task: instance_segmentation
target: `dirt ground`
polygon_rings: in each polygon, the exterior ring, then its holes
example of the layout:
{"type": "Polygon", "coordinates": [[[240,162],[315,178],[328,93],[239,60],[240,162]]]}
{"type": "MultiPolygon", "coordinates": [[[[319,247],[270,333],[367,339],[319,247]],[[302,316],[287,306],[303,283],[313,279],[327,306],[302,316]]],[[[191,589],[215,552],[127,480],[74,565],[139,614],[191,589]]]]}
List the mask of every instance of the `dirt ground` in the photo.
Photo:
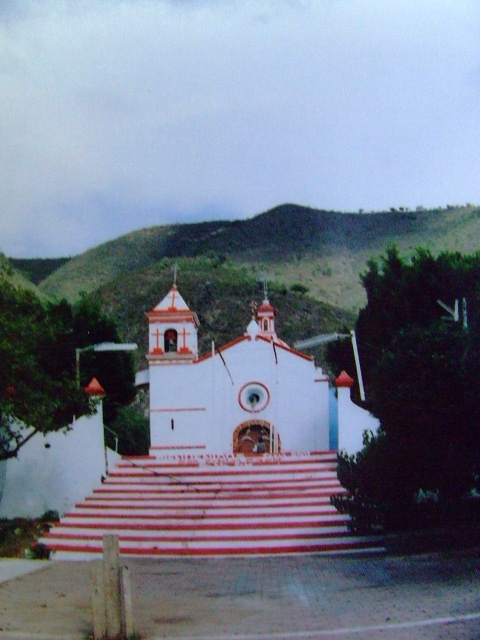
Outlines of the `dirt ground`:
{"type": "MultiPolygon", "coordinates": [[[[479,548],[466,551],[408,556],[327,556],[323,555],[208,559],[140,559],[122,558],[122,564],[129,566],[132,581],[135,628],[138,636],[145,640],[168,638],[224,640],[232,638],[239,640],[312,640],[326,637],[361,640],[452,639],[472,640],[480,638],[480,565],[479,548]]],[[[35,572],[9,579],[0,584],[0,640],[86,640],[91,632],[90,579],[90,562],[40,562],[35,572]]]]}

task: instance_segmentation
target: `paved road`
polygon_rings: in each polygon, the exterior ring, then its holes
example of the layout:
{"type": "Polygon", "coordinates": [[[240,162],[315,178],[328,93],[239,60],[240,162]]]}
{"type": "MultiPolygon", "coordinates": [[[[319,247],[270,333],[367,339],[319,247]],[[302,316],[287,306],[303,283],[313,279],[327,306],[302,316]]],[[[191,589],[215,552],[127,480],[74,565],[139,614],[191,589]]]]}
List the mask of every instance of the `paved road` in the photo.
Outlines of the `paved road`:
{"type": "MultiPolygon", "coordinates": [[[[480,636],[480,549],[469,551],[399,557],[379,556],[304,556],[248,558],[176,560],[126,559],[122,562],[130,567],[134,597],[133,604],[136,629],[143,639],[225,640],[310,640],[332,638],[340,640],[453,640],[478,640],[480,636]]],[[[0,583],[0,640],[86,640],[91,627],[89,562],[46,562],[37,571],[0,583]]]]}

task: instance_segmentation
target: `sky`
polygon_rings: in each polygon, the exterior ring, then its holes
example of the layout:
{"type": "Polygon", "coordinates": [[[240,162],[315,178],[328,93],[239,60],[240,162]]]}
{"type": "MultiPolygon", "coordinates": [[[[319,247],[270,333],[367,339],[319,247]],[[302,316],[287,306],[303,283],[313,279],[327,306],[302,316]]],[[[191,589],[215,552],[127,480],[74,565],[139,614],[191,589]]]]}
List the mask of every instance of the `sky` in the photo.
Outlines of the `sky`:
{"type": "Polygon", "coordinates": [[[54,257],[74,255],[133,230],[156,225],[220,219],[248,218],[286,202],[335,211],[378,211],[398,207],[431,207],[480,202],[480,1],[470,0],[0,0],[0,251],[10,257],[54,257]]]}

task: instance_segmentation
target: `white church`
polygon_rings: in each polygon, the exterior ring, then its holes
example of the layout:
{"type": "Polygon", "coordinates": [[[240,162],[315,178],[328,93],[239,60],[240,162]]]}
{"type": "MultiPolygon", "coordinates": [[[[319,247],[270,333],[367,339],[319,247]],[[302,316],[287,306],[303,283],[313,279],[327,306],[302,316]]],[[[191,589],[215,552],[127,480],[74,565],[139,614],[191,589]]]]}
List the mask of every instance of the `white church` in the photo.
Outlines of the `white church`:
{"type": "Polygon", "coordinates": [[[138,376],[150,385],[151,448],[199,447],[210,453],[251,454],[260,436],[265,443],[267,452],[329,450],[329,379],[314,363],[313,358],[290,347],[277,336],[275,325],[276,311],[265,298],[243,334],[226,345],[212,347],[210,353],[199,357],[197,335],[199,323],[196,313],[190,309],[175,285],[154,309],[147,314],[149,331],[148,371],[138,376]]]}
{"type": "Polygon", "coordinates": [[[330,503],[330,495],[344,491],[336,476],[337,449],[353,454],[361,449],[363,431],[378,428],[377,420],[350,400],[353,381],[344,371],[336,380],[335,402],[327,375],[316,366],[312,357],[289,346],[277,336],[275,325],[276,311],[265,297],[242,335],[225,345],[215,346],[205,355],[198,354],[199,319],[174,284],[164,298],[147,314],[149,342],[146,369],[137,373],[137,385],[149,385],[151,446],[148,456],[121,456],[105,448],[101,381],[92,381],[85,391],[97,398],[98,414],[78,420],[69,432],[35,436],[22,450],[19,458],[0,463],[0,516],[38,516],[47,510],[57,510],[62,518],[41,540],[58,559],[86,558],[102,553],[102,538],[105,533],[117,533],[122,555],[165,556],[209,556],[255,554],[341,552],[377,547],[379,540],[356,538],[347,531],[348,515],[338,513],[330,503]]]}

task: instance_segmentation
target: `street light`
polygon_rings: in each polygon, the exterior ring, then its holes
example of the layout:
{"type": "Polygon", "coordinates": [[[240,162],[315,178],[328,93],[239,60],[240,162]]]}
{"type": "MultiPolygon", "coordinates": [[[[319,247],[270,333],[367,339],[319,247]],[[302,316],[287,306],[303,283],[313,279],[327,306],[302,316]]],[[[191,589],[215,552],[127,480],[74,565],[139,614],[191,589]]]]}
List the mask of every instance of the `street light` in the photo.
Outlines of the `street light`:
{"type": "Polygon", "coordinates": [[[104,352],[111,351],[132,351],[138,349],[138,345],[135,343],[125,343],[103,342],[97,344],[75,349],[76,355],[76,376],[77,386],[80,387],[80,354],[86,351],[104,352]]]}
{"type": "Polygon", "coordinates": [[[309,339],[304,340],[294,343],[294,347],[297,349],[301,349],[328,343],[337,340],[345,338],[351,339],[355,362],[359,386],[361,400],[365,402],[365,394],[362,374],[359,357],[358,348],[355,331],[351,330],[349,334],[340,334],[336,333],[319,335],[309,339]]]}

